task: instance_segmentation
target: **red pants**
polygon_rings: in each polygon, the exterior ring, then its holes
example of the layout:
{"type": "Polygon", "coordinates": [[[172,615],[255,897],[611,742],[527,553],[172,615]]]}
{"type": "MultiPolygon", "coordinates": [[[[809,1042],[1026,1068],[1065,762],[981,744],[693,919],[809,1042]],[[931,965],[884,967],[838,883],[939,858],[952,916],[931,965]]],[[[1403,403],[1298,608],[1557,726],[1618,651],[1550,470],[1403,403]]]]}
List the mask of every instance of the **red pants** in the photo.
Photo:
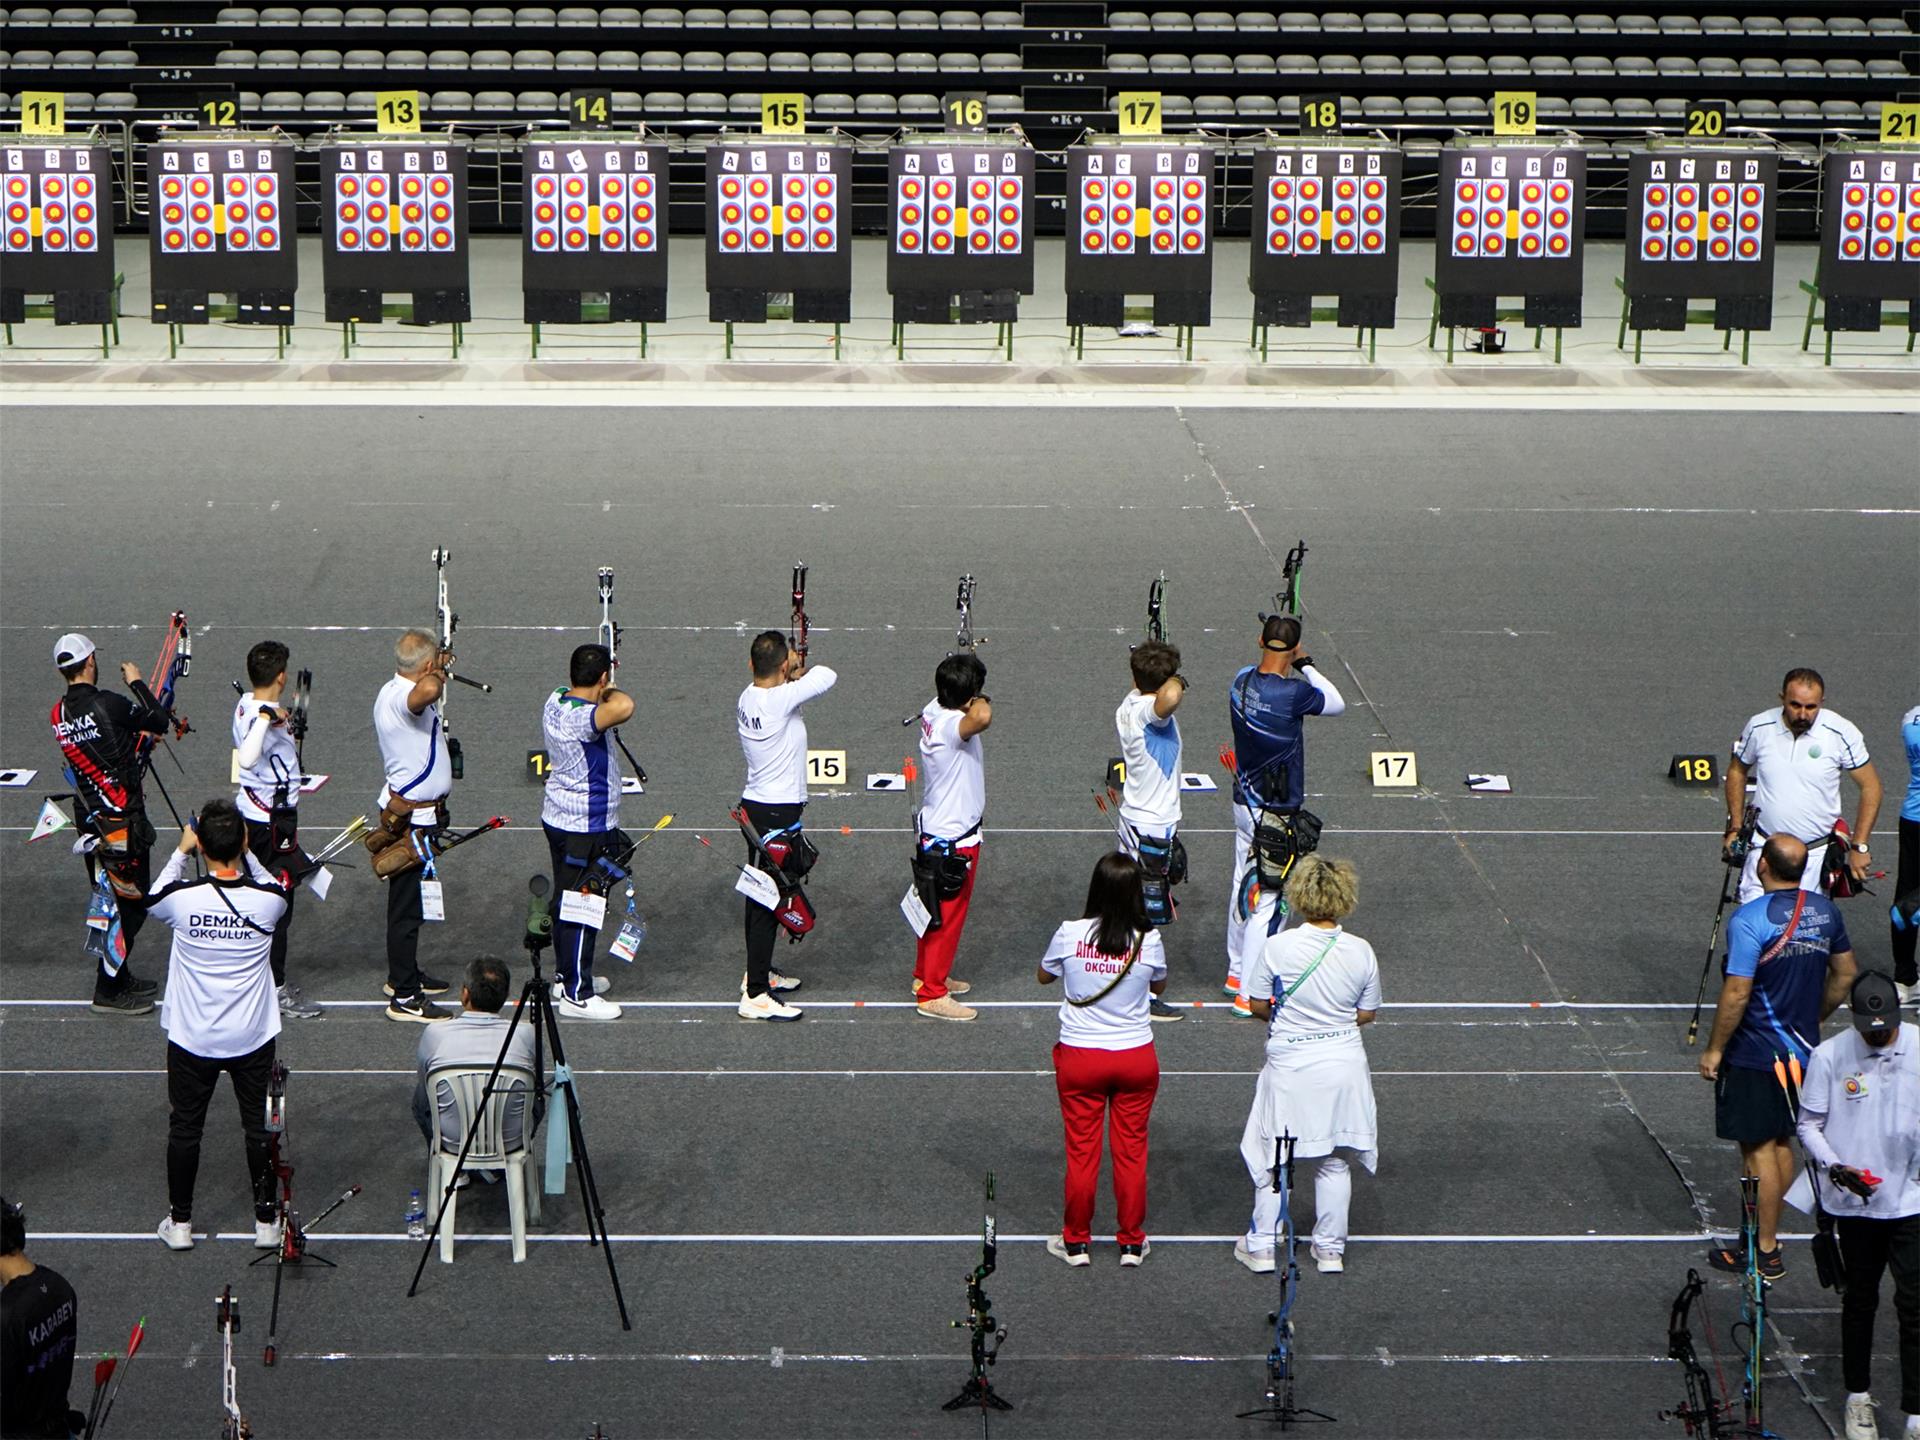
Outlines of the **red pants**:
{"type": "Polygon", "coordinates": [[[1159,1081],[1159,1066],[1152,1042],[1133,1049],[1114,1051],[1056,1044],[1053,1051],[1065,1136],[1066,1164],[1062,1237],[1068,1243],[1088,1242],[1100,1164],[1102,1121],[1107,1123],[1117,1217],[1116,1240],[1124,1246],[1144,1241],[1149,1120],[1159,1081]]]}
{"type": "Polygon", "coordinates": [[[979,866],[980,845],[957,847],[953,853],[970,861],[960,893],[950,900],[940,902],[941,927],[937,930],[931,928],[917,940],[915,974],[917,985],[914,997],[917,1002],[923,1003],[943,997],[967,915],[979,866]]]}

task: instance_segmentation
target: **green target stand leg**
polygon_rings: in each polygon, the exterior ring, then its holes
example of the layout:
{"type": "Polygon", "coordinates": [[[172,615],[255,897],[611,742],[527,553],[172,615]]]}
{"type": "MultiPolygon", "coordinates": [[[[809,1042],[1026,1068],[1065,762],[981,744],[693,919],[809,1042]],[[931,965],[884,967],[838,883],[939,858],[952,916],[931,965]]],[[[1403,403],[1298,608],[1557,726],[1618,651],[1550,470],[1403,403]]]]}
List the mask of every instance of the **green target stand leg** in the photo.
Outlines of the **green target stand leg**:
{"type": "Polygon", "coordinates": [[[1809,297],[1802,338],[1802,348],[1804,354],[1810,347],[1810,339],[1815,319],[1815,314],[1818,301],[1817,275],[1816,282],[1812,283],[1804,281],[1799,282],[1799,286],[1809,297]]]}
{"type": "Polygon", "coordinates": [[[452,334],[451,339],[451,353],[454,360],[458,361],[463,340],[463,323],[454,321],[451,327],[452,334]]]}
{"type": "Polygon", "coordinates": [[[169,350],[169,360],[177,359],[178,348],[180,339],[180,330],[177,325],[169,324],[168,328],[169,350]]]}
{"type": "Polygon", "coordinates": [[[892,327],[892,340],[896,353],[896,360],[904,361],[904,323],[896,321],[892,327]]]}
{"type": "Polygon", "coordinates": [[[354,339],[354,322],[348,321],[342,323],[343,349],[343,358],[350,359],[352,346],[354,339]]]}
{"type": "Polygon", "coordinates": [[[540,322],[532,322],[530,326],[531,339],[530,344],[530,359],[537,360],[539,352],[541,337],[541,327],[540,322]]]}
{"type": "Polygon", "coordinates": [[[724,357],[727,361],[732,359],[734,331],[733,321],[725,322],[724,347],[724,357]]]}
{"type": "Polygon", "coordinates": [[[1076,361],[1082,360],[1084,356],[1084,326],[1072,326],[1070,330],[1070,340],[1073,345],[1076,361]]]}
{"type": "Polygon", "coordinates": [[[643,321],[641,327],[640,359],[644,360],[648,358],[649,341],[648,328],[648,323],[643,321]]]}
{"type": "Polygon", "coordinates": [[[842,341],[842,328],[840,322],[835,322],[833,332],[833,356],[836,362],[841,359],[842,341]]]}
{"type": "Polygon", "coordinates": [[[1003,325],[1004,345],[1004,352],[1006,360],[1011,363],[1013,359],[1013,343],[1014,329],[1013,322],[1009,321],[1003,325]]]}
{"type": "Polygon", "coordinates": [[[284,361],[286,348],[290,338],[290,327],[284,326],[277,327],[278,340],[276,360],[284,361]]]}

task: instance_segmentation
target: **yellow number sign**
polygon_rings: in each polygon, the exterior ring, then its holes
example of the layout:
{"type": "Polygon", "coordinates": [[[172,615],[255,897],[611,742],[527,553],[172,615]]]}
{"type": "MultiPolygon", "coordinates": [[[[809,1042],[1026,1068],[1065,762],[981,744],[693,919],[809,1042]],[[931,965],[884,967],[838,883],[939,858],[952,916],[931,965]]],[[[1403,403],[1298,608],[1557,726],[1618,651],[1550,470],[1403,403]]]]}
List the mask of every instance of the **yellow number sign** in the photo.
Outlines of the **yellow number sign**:
{"type": "Polygon", "coordinates": [[[379,93],[376,98],[376,119],[378,132],[384,134],[406,134],[419,133],[421,126],[421,110],[419,92],[412,90],[379,93]]]}
{"type": "Polygon", "coordinates": [[[1114,99],[1119,133],[1123,135],[1158,135],[1162,133],[1162,97],[1160,92],[1119,92],[1114,99]]]}
{"type": "Polygon", "coordinates": [[[60,135],[64,133],[64,92],[23,92],[19,97],[19,103],[23,133],[30,135],[60,135]]]}
{"type": "Polygon", "coordinates": [[[1537,106],[1536,92],[1496,92],[1492,104],[1495,135],[1530,136],[1536,134],[1537,106]]]}
{"type": "Polygon", "coordinates": [[[805,96],[800,94],[763,94],[762,99],[762,133],[771,135],[798,134],[805,133],[805,96]]]}

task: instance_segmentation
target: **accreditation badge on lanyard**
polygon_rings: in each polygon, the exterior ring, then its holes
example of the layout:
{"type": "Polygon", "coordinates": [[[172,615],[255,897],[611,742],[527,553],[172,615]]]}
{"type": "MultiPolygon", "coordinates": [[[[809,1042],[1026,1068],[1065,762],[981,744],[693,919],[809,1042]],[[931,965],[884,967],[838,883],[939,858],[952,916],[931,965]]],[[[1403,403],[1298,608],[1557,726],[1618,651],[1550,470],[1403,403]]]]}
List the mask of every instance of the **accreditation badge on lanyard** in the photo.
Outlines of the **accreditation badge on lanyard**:
{"type": "Polygon", "coordinates": [[[626,910],[623,922],[610,948],[610,954],[626,963],[632,963],[646,933],[645,923],[637,910],[634,890],[630,885],[626,892],[626,910]]]}
{"type": "Polygon", "coordinates": [[[423,863],[425,876],[420,883],[420,891],[423,921],[444,922],[445,918],[443,883],[438,879],[429,844],[423,863]]]}

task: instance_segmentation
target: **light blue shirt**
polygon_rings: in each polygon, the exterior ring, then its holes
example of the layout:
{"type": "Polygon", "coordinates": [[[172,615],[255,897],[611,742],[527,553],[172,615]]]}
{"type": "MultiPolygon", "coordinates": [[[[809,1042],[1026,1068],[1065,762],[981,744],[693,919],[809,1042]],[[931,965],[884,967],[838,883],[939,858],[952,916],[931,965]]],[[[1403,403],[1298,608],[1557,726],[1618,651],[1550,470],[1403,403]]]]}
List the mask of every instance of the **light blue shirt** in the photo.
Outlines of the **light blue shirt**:
{"type": "Polygon", "coordinates": [[[1905,715],[1902,722],[1902,734],[1910,775],[1909,784],[1900,812],[1900,819],[1920,822],[1920,706],[1916,706],[1905,715]]]}

